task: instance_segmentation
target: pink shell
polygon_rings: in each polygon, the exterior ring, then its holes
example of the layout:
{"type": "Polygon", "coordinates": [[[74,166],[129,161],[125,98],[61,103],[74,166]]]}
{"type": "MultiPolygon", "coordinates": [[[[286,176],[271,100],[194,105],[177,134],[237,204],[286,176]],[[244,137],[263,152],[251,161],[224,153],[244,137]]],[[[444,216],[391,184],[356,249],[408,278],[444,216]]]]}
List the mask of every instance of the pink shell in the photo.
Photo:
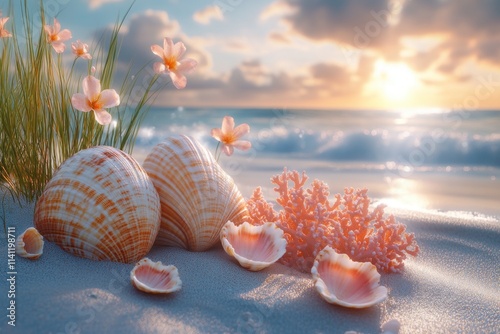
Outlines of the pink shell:
{"type": "Polygon", "coordinates": [[[156,262],[151,261],[149,258],[145,258],[138,262],[131,272],[131,281],[134,287],[135,287],[139,290],[149,293],[156,294],[165,294],[180,290],[182,286],[182,282],[180,279],[177,268],[172,265],[165,266],[160,261],[156,262]]]}
{"type": "Polygon", "coordinates": [[[43,237],[36,228],[30,227],[23,233],[17,237],[16,244],[16,251],[17,255],[33,260],[37,259],[41,256],[43,252],[43,248],[44,244],[43,237]]]}
{"type": "Polygon", "coordinates": [[[252,271],[259,271],[269,266],[278,260],[285,254],[286,248],[286,241],[283,235],[283,231],[273,223],[268,223],[258,226],[254,226],[246,222],[237,226],[229,220],[222,228],[220,236],[222,245],[227,254],[236,258],[241,266],[252,271]]]}
{"type": "Polygon", "coordinates": [[[331,247],[327,246],[317,254],[314,264],[311,270],[317,291],[327,302],[351,308],[364,308],[369,307],[381,302],[387,298],[387,288],[379,285],[380,275],[374,265],[368,262],[357,262],[353,261],[345,254],[337,254],[331,247]]]}

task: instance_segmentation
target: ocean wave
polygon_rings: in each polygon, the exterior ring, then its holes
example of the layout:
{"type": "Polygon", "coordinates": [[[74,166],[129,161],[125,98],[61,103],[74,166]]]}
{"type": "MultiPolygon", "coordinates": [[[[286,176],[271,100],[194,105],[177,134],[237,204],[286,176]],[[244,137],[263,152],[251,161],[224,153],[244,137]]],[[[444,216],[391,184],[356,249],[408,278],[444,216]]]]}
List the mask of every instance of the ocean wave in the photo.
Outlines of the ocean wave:
{"type": "Polygon", "coordinates": [[[271,154],[286,154],[305,158],[331,161],[384,162],[392,161],[398,163],[405,163],[412,166],[435,165],[463,165],[500,167],[500,134],[489,135],[441,134],[430,135],[421,133],[399,132],[392,132],[385,130],[359,131],[305,132],[281,128],[267,134],[261,139],[258,135],[253,137],[254,147],[261,152],[271,154]]]}
{"type": "MultiPolygon", "coordinates": [[[[296,128],[277,127],[270,129],[262,129],[253,131],[245,138],[252,142],[252,152],[268,156],[287,156],[295,158],[311,159],[324,161],[382,163],[392,162],[401,165],[416,167],[437,165],[442,166],[483,166],[500,167],[500,134],[481,135],[475,134],[451,133],[432,133],[404,131],[376,130],[360,130],[338,131],[332,130],[304,131],[296,128]]],[[[163,138],[171,134],[180,133],[193,136],[213,151],[218,143],[210,135],[210,128],[202,124],[197,124],[192,126],[180,125],[173,125],[160,129],[154,127],[143,127],[139,132],[136,145],[143,146],[153,146],[163,138]]]]}

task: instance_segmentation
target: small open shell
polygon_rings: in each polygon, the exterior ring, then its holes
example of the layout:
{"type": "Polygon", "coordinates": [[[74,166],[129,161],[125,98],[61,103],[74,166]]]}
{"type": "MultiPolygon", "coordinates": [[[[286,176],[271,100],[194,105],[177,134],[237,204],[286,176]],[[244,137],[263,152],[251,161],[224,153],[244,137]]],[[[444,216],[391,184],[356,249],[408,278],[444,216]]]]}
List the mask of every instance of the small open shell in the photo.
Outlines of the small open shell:
{"type": "Polygon", "coordinates": [[[282,230],[273,223],[268,223],[258,226],[254,226],[245,221],[242,224],[237,226],[229,220],[222,228],[220,236],[222,245],[227,254],[236,258],[240,265],[249,270],[254,271],[259,271],[269,266],[278,260],[285,254],[286,248],[286,241],[282,230]]]}
{"type": "Polygon", "coordinates": [[[315,284],[317,290],[320,294],[327,302],[351,308],[364,308],[369,307],[381,302],[387,298],[387,288],[379,285],[380,275],[377,271],[374,265],[368,262],[363,263],[353,261],[345,254],[337,254],[331,247],[327,246],[317,254],[314,264],[311,271],[315,284]]]}
{"type": "Polygon", "coordinates": [[[25,232],[18,236],[16,243],[16,251],[17,255],[33,260],[37,259],[41,256],[43,252],[43,248],[44,244],[43,237],[36,228],[30,226],[25,232]]]}
{"type": "Polygon", "coordinates": [[[149,258],[145,258],[138,262],[131,272],[131,281],[134,287],[144,292],[155,294],[165,294],[180,290],[182,286],[182,284],[176,267],[172,265],[165,266],[160,261],[156,262],[151,261],[149,258]]]}

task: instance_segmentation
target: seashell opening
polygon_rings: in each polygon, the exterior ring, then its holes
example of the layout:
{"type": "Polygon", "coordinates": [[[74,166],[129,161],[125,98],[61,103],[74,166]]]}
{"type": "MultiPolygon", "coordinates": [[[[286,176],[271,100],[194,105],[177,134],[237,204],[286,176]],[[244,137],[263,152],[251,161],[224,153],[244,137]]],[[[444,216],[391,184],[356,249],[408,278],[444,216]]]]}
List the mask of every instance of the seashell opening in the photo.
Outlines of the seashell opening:
{"type": "Polygon", "coordinates": [[[16,252],[19,256],[34,260],[38,259],[42,255],[43,251],[44,242],[43,237],[36,228],[30,226],[27,230],[17,237],[16,244],[16,252]]]}
{"type": "Polygon", "coordinates": [[[254,226],[245,221],[242,224],[237,226],[229,220],[222,228],[220,236],[222,245],[227,254],[236,258],[240,265],[247,269],[254,271],[261,270],[269,266],[278,260],[285,254],[286,248],[286,242],[283,231],[273,223],[268,223],[258,226],[254,226]]]}
{"type": "Polygon", "coordinates": [[[146,158],[143,165],[159,194],[161,206],[161,225],[156,242],[162,245],[182,247],[191,251],[205,251],[217,244],[222,226],[229,220],[240,223],[247,217],[248,213],[245,200],[232,179],[219,165],[208,150],[196,140],[186,136],[181,135],[170,137],[154,147],[146,158]]]}
{"type": "Polygon", "coordinates": [[[66,251],[78,256],[96,260],[108,260],[117,262],[130,263],[138,261],[145,256],[152,246],[158,233],[160,222],[160,206],[158,194],[144,169],[128,154],[115,148],[106,146],[97,146],[79,152],[65,161],[59,168],[46,186],[43,193],[36,203],[34,219],[35,226],[46,239],[57,244],[66,251]]]}
{"type": "Polygon", "coordinates": [[[372,306],[381,302],[387,298],[387,288],[379,285],[380,275],[374,265],[368,262],[357,262],[353,261],[345,254],[337,254],[331,247],[327,246],[321,251],[317,255],[313,266],[311,270],[315,284],[316,289],[327,302],[351,308],[364,308],[372,306]]]}
{"type": "Polygon", "coordinates": [[[134,287],[144,292],[155,294],[165,294],[180,290],[182,286],[182,284],[176,267],[172,265],[165,266],[160,261],[156,262],[151,261],[149,258],[145,258],[138,262],[131,272],[131,281],[134,287]]]}

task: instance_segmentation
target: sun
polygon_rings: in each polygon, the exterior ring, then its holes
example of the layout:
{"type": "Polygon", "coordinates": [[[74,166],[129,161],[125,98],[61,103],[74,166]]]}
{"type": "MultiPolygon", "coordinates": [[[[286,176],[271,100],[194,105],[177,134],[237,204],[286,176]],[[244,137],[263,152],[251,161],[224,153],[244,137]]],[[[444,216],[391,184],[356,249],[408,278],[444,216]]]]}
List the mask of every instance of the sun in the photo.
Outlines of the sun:
{"type": "Polygon", "coordinates": [[[417,84],[417,78],[414,72],[404,63],[391,63],[380,60],[375,63],[374,80],[381,94],[387,99],[393,101],[399,101],[407,99],[409,95],[416,86],[417,84]]]}

